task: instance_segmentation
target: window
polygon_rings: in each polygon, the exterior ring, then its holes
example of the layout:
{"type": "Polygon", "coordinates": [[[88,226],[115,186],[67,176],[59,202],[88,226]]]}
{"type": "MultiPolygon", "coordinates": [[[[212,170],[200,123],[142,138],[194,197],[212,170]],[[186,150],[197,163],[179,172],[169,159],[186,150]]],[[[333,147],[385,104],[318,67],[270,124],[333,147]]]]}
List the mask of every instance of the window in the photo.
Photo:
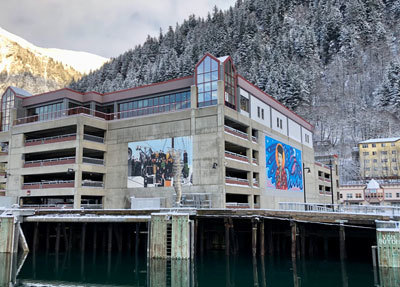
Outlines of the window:
{"type": "Polygon", "coordinates": [[[261,117],[261,113],[259,105],[257,108],[257,115],[259,119],[261,117]]]}
{"type": "Polygon", "coordinates": [[[384,163],[388,162],[388,159],[382,159],[381,162],[384,163]]]}
{"type": "Polygon", "coordinates": [[[1,114],[1,130],[4,131],[10,130],[9,129],[11,118],[11,110],[14,106],[14,94],[9,88],[3,96],[1,102],[1,109],[2,113],[1,114]]]}
{"type": "Polygon", "coordinates": [[[235,82],[235,69],[231,60],[229,59],[225,61],[224,70],[225,93],[225,105],[231,108],[235,109],[235,93],[236,91],[235,87],[236,83],[235,82]]]}
{"type": "Polygon", "coordinates": [[[392,198],[392,193],[386,193],[385,196],[387,198],[392,198]]]}
{"type": "Polygon", "coordinates": [[[363,154],[364,156],[369,155],[369,152],[363,152],[363,154]]]}
{"type": "Polygon", "coordinates": [[[373,162],[376,163],[377,163],[377,159],[373,159],[373,162]]]}
{"type": "Polygon", "coordinates": [[[355,195],[356,198],[361,198],[362,197],[361,193],[356,193],[356,197],[355,195]]]}
{"type": "Polygon", "coordinates": [[[306,143],[309,143],[310,139],[309,135],[307,134],[305,134],[305,139],[306,143]]]}
{"type": "Polygon", "coordinates": [[[392,143],[391,144],[392,147],[396,145],[395,144],[394,142],[392,143]]]}
{"type": "Polygon", "coordinates": [[[364,164],[369,164],[370,162],[370,160],[364,160],[364,164]]]}
{"type": "Polygon", "coordinates": [[[376,146],[375,142],[373,145],[372,143],[372,147],[376,147],[376,146]]]}
{"type": "Polygon", "coordinates": [[[400,193],[396,193],[396,197],[399,198],[400,197],[400,193]]]}
{"type": "Polygon", "coordinates": [[[341,192],[340,194],[340,198],[343,198],[343,194],[341,192]]]}
{"type": "Polygon", "coordinates": [[[347,199],[349,199],[353,198],[353,194],[349,193],[346,195],[347,199]]]}
{"type": "Polygon", "coordinates": [[[368,148],[368,144],[362,144],[363,149],[364,148],[368,148]]]}
{"type": "Polygon", "coordinates": [[[217,104],[217,82],[219,79],[219,65],[217,61],[209,56],[206,56],[201,63],[197,66],[196,71],[196,83],[198,91],[198,107],[202,107],[206,106],[215,105],[217,104]]]}
{"type": "Polygon", "coordinates": [[[375,150],[374,152],[373,150],[372,155],[376,155],[377,154],[375,150]]]}
{"type": "MultiPolygon", "coordinates": [[[[64,107],[63,103],[54,103],[56,104],[52,104],[34,108],[35,109],[28,110],[28,114],[37,115],[39,121],[49,120],[61,117],[62,113],[61,111],[65,108],[64,107]]],[[[78,105],[77,109],[82,109],[82,107],[78,105]]],[[[71,112],[73,113],[73,109],[71,112]]]]}
{"type": "Polygon", "coordinates": [[[387,144],[383,143],[382,142],[381,147],[385,147],[386,145],[387,144]]]}
{"type": "Polygon", "coordinates": [[[277,119],[277,126],[279,129],[280,126],[280,122],[278,117],[277,119]]]}
{"type": "Polygon", "coordinates": [[[392,154],[396,154],[396,150],[392,150],[391,154],[392,152],[392,154]]]}
{"type": "Polygon", "coordinates": [[[392,158],[391,160],[392,162],[396,162],[396,158],[392,158]]]}
{"type": "Polygon", "coordinates": [[[383,167],[383,170],[387,171],[388,169],[388,167],[383,167]]]}
{"type": "Polygon", "coordinates": [[[368,167],[364,169],[367,171],[370,171],[370,168],[368,167]]]}
{"type": "Polygon", "coordinates": [[[282,119],[280,119],[280,126],[281,130],[283,127],[282,123],[282,119]]]}
{"type": "Polygon", "coordinates": [[[261,116],[264,121],[264,109],[262,109],[261,112],[261,116]]]}
{"type": "Polygon", "coordinates": [[[382,156],[383,155],[387,155],[387,151],[381,151],[382,156]]]}
{"type": "Polygon", "coordinates": [[[190,91],[184,91],[186,92],[175,93],[170,95],[157,97],[143,100],[137,100],[123,103],[119,104],[119,118],[126,118],[139,116],[143,115],[154,114],[170,111],[180,110],[190,108],[190,91]]]}
{"type": "Polygon", "coordinates": [[[245,98],[247,97],[240,96],[240,109],[246,112],[249,112],[249,99],[245,98]]]}

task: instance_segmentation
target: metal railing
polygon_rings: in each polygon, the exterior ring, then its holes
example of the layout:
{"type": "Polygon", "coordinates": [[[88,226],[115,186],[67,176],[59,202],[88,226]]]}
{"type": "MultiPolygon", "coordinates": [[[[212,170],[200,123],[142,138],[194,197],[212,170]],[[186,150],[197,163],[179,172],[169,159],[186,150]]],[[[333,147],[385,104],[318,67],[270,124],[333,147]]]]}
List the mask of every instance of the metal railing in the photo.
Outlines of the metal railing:
{"type": "Polygon", "coordinates": [[[68,117],[70,116],[82,114],[106,120],[106,121],[134,117],[163,113],[186,109],[190,108],[191,99],[181,102],[177,102],[149,107],[134,109],[126,111],[117,112],[111,113],[105,113],[87,108],[83,107],[76,107],[53,112],[30,116],[16,119],[14,122],[14,125],[18,125],[37,122],[48,121],[68,117]]]}
{"type": "Polygon", "coordinates": [[[104,183],[100,181],[83,180],[82,182],[82,186],[87,187],[91,187],[102,188],[104,187],[104,183]]]}
{"type": "Polygon", "coordinates": [[[248,139],[248,134],[246,133],[229,126],[225,125],[224,126],[225,130],[229,130],[227,131],[235,134],[235,133],[237,134],[242,138],[248,139]]]}
{"type": "Polygon", "coordinates": [[[248,157],[243,155],[228,151],[225,151],[225,155],[228,155],[229,158],[229,154],[231,156],[237,157],[241,159],[243,159],[243,160],[248,162],[248,157]]]}
{"type": "Polygon", "coordinates": [[[39,186],[38,188],[40,189],[47,185],[58,185],[63,184],[74,183],[74,180],[55,180],[53,181],[45,181],[37,182],[25,183],[24,182],[23,187],[35,186],[39,186]]]}
{"type": "Polygon", "coordinates": [[[248,203],[244,203],[230,202],[226,202],[226,208],[250,208],[250,204],[248,203]]]}
{"type": "Polygon", "coordinates": [[[102,159],[93,158],[87,157],[83,157],[82,159],[83,163],[86,163],[100,165],[104,165],[104,160],[102,159]]]}
{"type": "Polygon", "coordinates": [[[37,209],[71,209],[73,208],[73,204],[71,203],[53,203],[51,204],[24,204],[20,207],[22,208],[37,209]]]}
{"type": "Polygon", "coordinates": [[[103,209],[103,205],[101,204],[81,204],[81,208],[86,209],[103,209]]]}
{"type": "Polygon", "coordinates": [[[45,141],[47,141],[55,139],[59,139],[71,137],[76,136],[76,133],[70,133],[72,134],[58,135],[59,136],[46,137],[35,139],[33,139],[25,140],[25,143],[35,143],[39,142],[41,143],[45,143],[45,141]]]}
{"type": "Polygon", "coordinates": [[[249,183],[248,179],[237,178],[233,177],[226,176],[226,180],[236,181],[237,182],[244,183],[248,185],[249,185],[249,183]]]}
{"type": "MultiPolygon", "coordinates": [[[[181,207],[188,207],[200,209],[203,208],[211,208],[211,194],[209,193],[183,193],[181,199],[181,207]]],[[[174,195],[173,199],[175,203],[176,201],[176,196],[174,195]]]]}
{"type": "Polygon", "coordinates": [[[37,164],[37,163],[41,166],[46,165],[43,163],[52,162],[57,162],[67,160],[75,160],[75,157],[60,157],[62,158],[57,158],[41,160],[27,161],[25,161],[25,164],[37,164]]]}
{"type": "Polygon", "coordinates": [[[330,212],[352,214],[360,214],[377,215],[400,216],[400,207],[384,206],[360,205],[325,204],[311,203],[305,203],[283,202],[279,202],[279,210],[306,212],[330,212]]]}
{"type": "Polygon", "coordinates": [[[102,137],[86,134],[84,134],[83,139],[86,140],[100,143],[104,143],[104,138],[102,137]]]}

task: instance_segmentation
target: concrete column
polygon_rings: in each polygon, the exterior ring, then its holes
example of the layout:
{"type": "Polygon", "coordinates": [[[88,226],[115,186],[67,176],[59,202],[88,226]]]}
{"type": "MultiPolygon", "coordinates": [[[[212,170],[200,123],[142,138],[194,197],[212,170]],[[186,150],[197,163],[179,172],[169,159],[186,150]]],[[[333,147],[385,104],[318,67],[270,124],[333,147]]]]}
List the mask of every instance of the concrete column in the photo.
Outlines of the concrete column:
{"type": "Polygon", "coordinates": [[[6,217],[1,217],[0,220],[0,253],[11,253],[16,252],[15,247],[14,249],[15,231],[15,220],[13,216],[8,216],[6,217]]]}
{"type": "Polygon", "coordinates": [[[194,85],[192,85],[191,88],[191,108],[193,109],[197,109],[198,98],[197,95],[197,87],[194,85]]]}
{"type": "Polygon", "coordinates": [[[225,105],[225,101],[224,88],[224,82],[223,80],[219,80],[217,83],[218,87],[217,88],[218,102],[217,100],[218,105],[225,105]]]}
{"type": "Polygon", "coordinates": [[[253,219],[252,222],[252,255],[255,256],[256,256],[257,252],[257,221],[253,219]]]}
{"type": "Polygon", "coordinates": [[[297,230],[297,226],[296,222],[292,221],[290,222],[291,230],[291,255],[292,259],[296,258],[296,248],[297,230]]]}

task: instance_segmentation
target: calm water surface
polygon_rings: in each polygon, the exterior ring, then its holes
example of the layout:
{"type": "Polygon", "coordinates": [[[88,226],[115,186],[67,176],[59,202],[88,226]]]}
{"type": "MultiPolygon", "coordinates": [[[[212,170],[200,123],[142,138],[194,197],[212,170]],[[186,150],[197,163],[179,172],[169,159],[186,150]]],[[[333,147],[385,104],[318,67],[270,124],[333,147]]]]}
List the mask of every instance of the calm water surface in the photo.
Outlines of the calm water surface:
{"type": "Polygon", "coordinates": [[[148,262],[145,256],[138,257],[114,254],[109,258],[106,253],[100,254],[85,253],[83,257],[77,253],[56,255],[39,253],[34,256],[31,252],[26,259],[17,277],[16,286],[40,286],[69,285],[90,286],[94,285],[125,286],[267,286],[336,286],[374,286],[374,274],[372,266],[369,262],[353,262],[349,261],[343,262],[331,260],[298,260],[295,265],[290,259],[269,258],[253,260],[251,256],[240,255],[226,258],[223,252],[209,252],[201,258],[197,258],[193,263],[185,260],[152,260],[148,262]]]}

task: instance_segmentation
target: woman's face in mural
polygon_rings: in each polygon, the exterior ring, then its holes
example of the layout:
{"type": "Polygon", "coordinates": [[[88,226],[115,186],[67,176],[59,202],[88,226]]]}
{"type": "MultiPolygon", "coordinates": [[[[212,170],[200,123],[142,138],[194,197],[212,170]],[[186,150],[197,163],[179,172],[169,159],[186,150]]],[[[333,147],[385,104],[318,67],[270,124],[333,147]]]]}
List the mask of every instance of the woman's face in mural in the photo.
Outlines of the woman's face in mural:
{"type": "Polygon", "coordinates": [[[282,167],[283,157],[281,153],[278,153],[278,162],[277,163],[278,167],[282,167]]]}

